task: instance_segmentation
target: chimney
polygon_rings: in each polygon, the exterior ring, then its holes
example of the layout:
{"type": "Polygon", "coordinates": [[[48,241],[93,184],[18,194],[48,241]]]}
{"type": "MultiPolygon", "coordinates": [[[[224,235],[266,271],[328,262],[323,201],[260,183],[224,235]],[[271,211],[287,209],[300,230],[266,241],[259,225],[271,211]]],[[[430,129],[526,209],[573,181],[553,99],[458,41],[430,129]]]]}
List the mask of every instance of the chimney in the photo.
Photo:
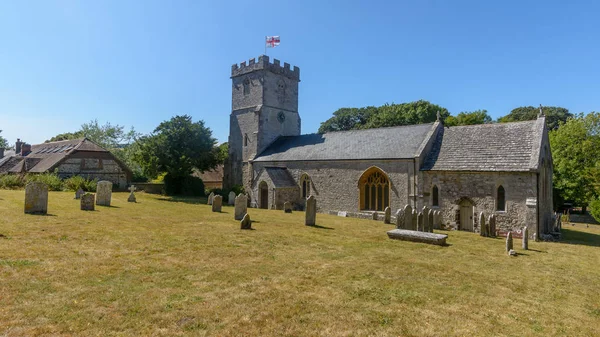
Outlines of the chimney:
{"type": "Polygon", "coordinates": [[[17,139],[17,142],[15,144],[15,154],[20,154],[21,152],[21,147],[23,143],[19,140],[21,139],[17,139]]]}
{"type": "Polygon", "coordinates": [[[21,147],[21,156],[27,156],[30,152],[31,154],[31,145],[29,144],[23,143],[21,147]]]}
{"type": "Polygon", "coordinates": [[[4,157],[4,154],[5,148],[0,148],[0,159],[4,157]]]}

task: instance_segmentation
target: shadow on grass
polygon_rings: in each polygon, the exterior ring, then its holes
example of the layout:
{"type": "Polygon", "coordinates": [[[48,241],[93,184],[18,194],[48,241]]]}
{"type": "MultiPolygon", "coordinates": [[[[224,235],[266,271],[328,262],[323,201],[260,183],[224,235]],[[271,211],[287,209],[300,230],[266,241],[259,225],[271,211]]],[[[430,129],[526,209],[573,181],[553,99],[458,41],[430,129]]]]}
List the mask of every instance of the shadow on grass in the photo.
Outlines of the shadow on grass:
{"type": "Polygon", "coordinates": [[[104,205],[96,205],[97,207],[104,208],[120,208],[122,207],[111,205],[108,206],[104,205]]]}
{"type": "Polygon", "coordinates": [[[334,230],[334,228],[323,226],[315,224],[316,225],[308,226],[306,227],[311,227],[316,228],[330,230],[334,230]]]}
{"type": "Polygon", "coordinates": [[[562,243],[578,245],[584,245],[589,246],[600,247],[600,235],[587,232],[571,230],[567,228],[562,228],[562,237],[561,241],[562,243]]]}
{"type": "Polygon", "coordinates": [[[25,213],[26,215],[39,216],[58,217],[56,216],[58,215],[48,213],[44,214],[45,213],[25,213]]]}
{"type": "Polygon", "coordinates": [[[205,197],[188,197],[173,196],[169,197],[163,197],[156,199],[160,201],[174,202],[178,202],[192,204],[202,204],[207,205],[208,199],[205,197]]]}

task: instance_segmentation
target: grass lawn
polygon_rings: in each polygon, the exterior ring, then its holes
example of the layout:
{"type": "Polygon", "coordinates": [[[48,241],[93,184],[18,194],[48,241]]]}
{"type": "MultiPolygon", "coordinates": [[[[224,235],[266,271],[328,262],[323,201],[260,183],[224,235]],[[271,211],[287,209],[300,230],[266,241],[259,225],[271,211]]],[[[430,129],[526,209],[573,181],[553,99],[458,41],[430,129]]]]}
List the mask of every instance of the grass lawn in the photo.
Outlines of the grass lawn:
{"type": "Polygon", "coordinates": [[[24,191],[0,190],[0,336],[61,335],[76,336],[393,336],[600,336],[600,226],[564,226],[562,243],[530,243],[530,251],[521,251],[519,238],[514,241],[518,257],[506,257],[503,239],[482,238],[472,233],[447,231],[449,247],[442,247],[387,239],[385,232],[394,227],[378,222],[317,214],[317,227],[304,227],[304,213],[249,209],[255,231],[242,231],[233,219],[233,207],[224,207],[222,213],[212,213],[209,206],[192,199],[173,199],[140,193],[137,204],[127,203],[127,193],[113,193],[113,207],[99,207],[93,212],[80,211],[73,193],[50,192],[49,216],[23,215],[24,191]]]}

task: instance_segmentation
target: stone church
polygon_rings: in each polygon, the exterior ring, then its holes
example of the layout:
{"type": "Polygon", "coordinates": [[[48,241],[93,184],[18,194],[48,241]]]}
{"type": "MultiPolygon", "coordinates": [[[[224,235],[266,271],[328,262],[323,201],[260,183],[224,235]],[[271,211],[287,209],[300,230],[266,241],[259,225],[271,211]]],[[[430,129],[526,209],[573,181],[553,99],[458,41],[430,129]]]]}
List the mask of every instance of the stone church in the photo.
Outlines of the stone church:
{"type": "Polygon", "coordinates": [[[527,226],[532,236],[550,233],[552,229],[552,181],[553,167],[545,118],[542,111],[536,120],[523,122],[446,127],[440,119],[433,123],[372,129],[301,135],[301,121],[298,110],[298,87],[300,80],[300,69],[275,59],[272,64],[265,55],[232,66],[232,111],[230,116],[229,159],[225,166],[224,186],[243,185],[250,197],[252,207],[281,209],[285,201],[292,202],[297,209],[303,209],[306,197],[315,195],[319,212],[369,213],[391,207],[393,213],[407,204],[420,208],[425,206],[442,211],[444,227],[479,232],[476,213],[496,214],[497,228],[501,231],[512,231],[527,226]]]}

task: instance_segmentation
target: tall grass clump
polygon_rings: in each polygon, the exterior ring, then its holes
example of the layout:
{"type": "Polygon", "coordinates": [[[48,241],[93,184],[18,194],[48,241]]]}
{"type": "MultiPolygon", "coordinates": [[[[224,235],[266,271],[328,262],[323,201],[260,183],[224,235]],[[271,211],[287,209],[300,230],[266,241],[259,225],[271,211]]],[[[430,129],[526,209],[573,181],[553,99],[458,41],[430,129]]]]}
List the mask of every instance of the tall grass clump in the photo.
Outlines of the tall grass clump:
{"type": "Polygon", "coordinates": [[[18,175],[8,174],[1,174],[0,177],[0,188],[3,189],[19,189],[24,187],[25,186],[25,182],[22,176],[18,175]]]}
{"type": "Polygon", "coordinates": [[[55,173],[45,173],[41,174],[29,174],[25,176],[26,183],[35,182],[41,182],[47,185],[50,191],[63,191],[63,182],[59,176],[55,173]]]}

